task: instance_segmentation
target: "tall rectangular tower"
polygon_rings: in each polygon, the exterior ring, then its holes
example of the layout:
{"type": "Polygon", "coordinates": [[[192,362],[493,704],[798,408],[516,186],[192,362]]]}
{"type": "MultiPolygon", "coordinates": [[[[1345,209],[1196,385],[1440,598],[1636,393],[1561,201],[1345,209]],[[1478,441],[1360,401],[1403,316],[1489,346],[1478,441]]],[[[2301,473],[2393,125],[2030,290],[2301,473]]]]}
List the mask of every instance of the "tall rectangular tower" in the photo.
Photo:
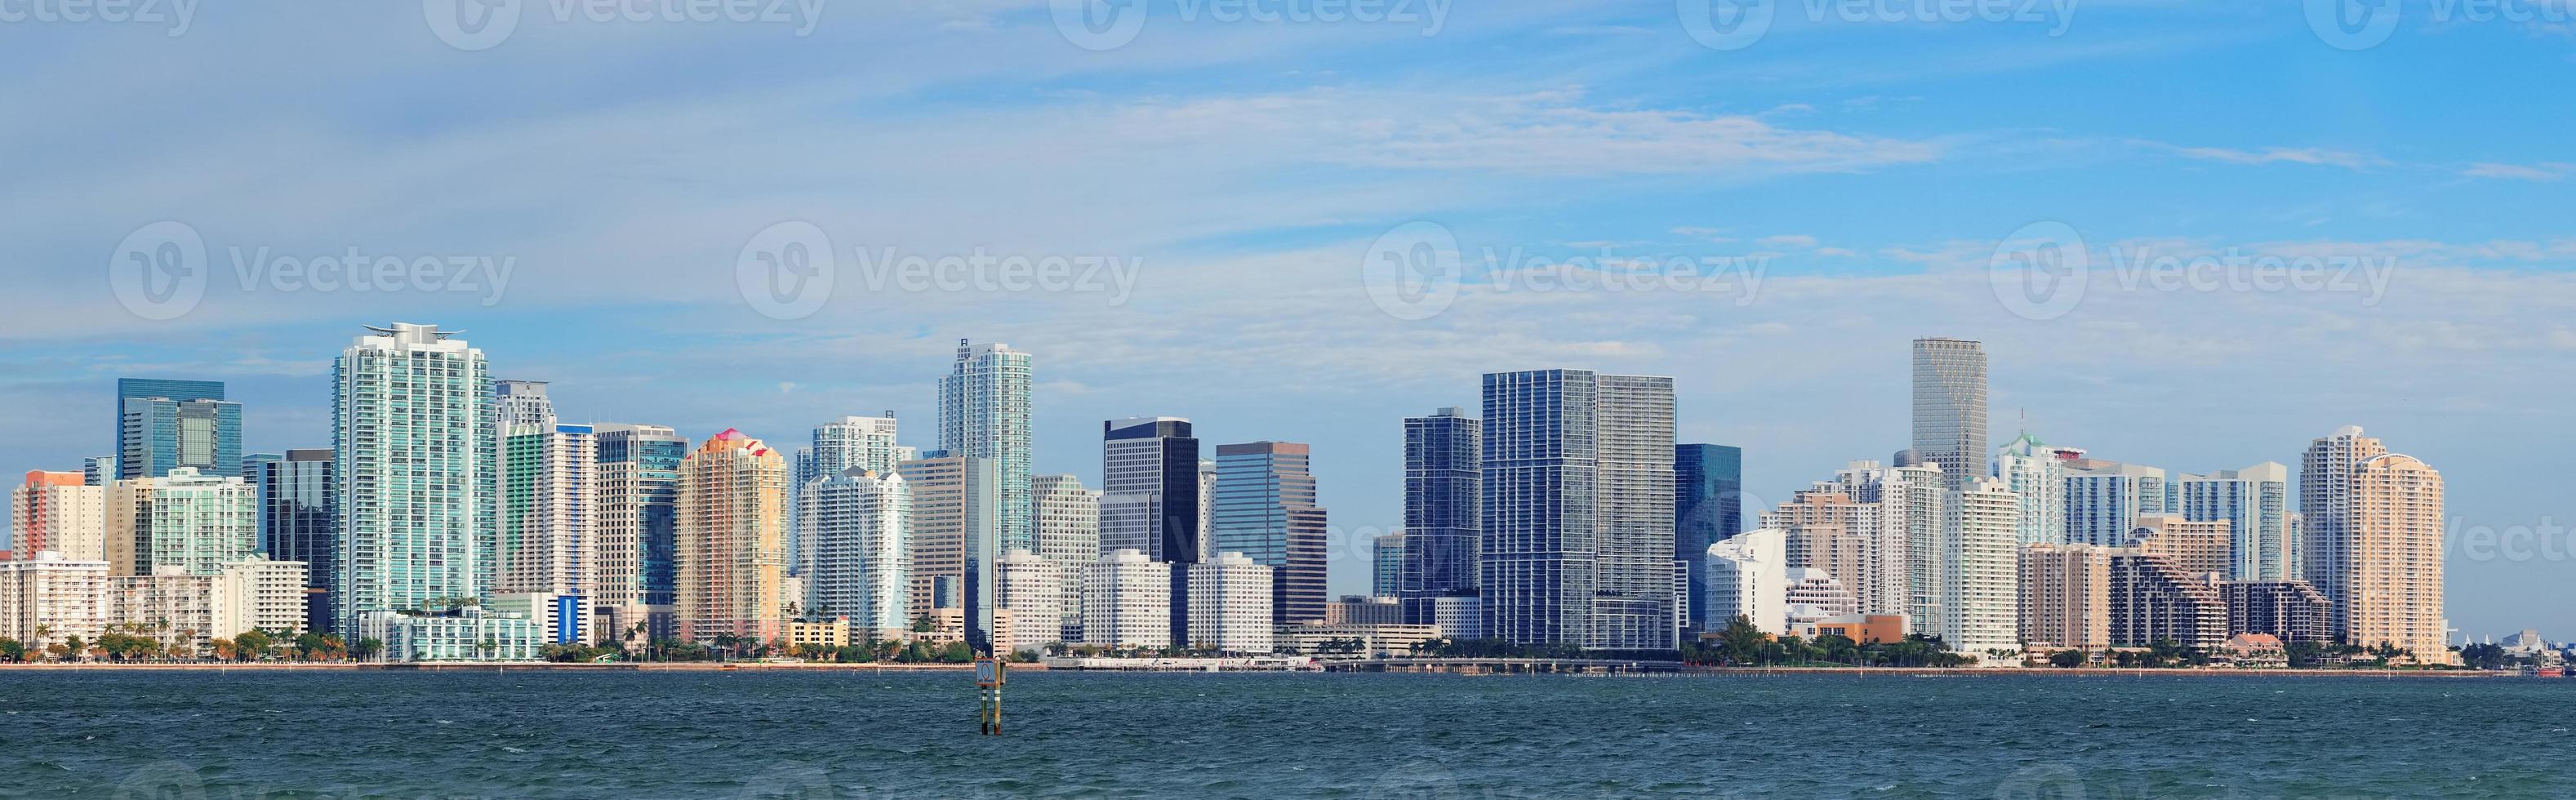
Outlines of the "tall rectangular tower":
{"type": "Polygon", "coordinates": [[[1100,507],[1100,556],[1122,549],[1136,549],[1154,560],[1172,563],[1196,563],[1202,551],[1203,495],[1200,478],[1201,446],[1188,419],[1173,417],[1154,417],[1104,421],[1103,426],[1103,480],[1100,507]]]}
{"type": "Polygon", "coordinates": [[[423,608],[487,594],[494,576],[496,504],[494,415],[489,408],[493,395],[483,352],[431,325],[397,323],[357,338],[334,365],[335,508],[339,520],[340,630],[351,631],[363,615],[423,608]]]}
{"type": "Polygon", "coordinates": [[[1677,637],[1673,555],[1673,392],[1670,378],[1597,374],[1586,369],[1485,374],[1481,489],[1483,514],[1480,580],[1486,634],[1524,644],[1565,644],[1615,650],[1672,649],[1677,637]]]}
{"type": "Polygon", "coordinates": [[[1005,344],[974,345],[961,339],[951,371],[939,381],[939,448],[948,455],[989,459],[997,482],[993,489],[1002,509],[997,523],[1001,549],[1034,549],[1030,496],[1031,464],[1031,392],[1033,373],[1030,356],[1005,344]]]}
{"type": "Polygon", "coordinates": [[[1685,563],[1689,580],[1684,600],[1692,606],[1683,613],[1685,630],[1709,630],[1723,628],[1729,619],[1713,617],[1700,608],[1707,594],[1706,579],[1709,546],[1742,532],[1741,485],[1741,450],[1735,447],[1711,444],[1680,444],[1675,449],[1675,558],[1685,563]]]}
{"type": "MultiPolygon", "coordinates": [[[[206,435],[203,412],[225,403],[226,385],[220,381],[131,378],[119,378],[116,383],[114,448],[110,451],[115,463],[96,485],[119,478],[160,477],[176,466],[193,466],[208,474],[236,474],[231,470],[218,470],[215,455],[205,452],[197,459],[207,463],[180,463],[177,444],[182,432],[175,424],[179,404],[202,403],[191,416],[198,422],[185,434],[200,447],[210,449],[218,443],[206,435]],[[135,400],[159,400],[162,404],[146,403],[143,408],[169,411],[172,416],[137,426],[129,414],[135,400]],[[144,455],[139,460],[129,452],[142,447],[144,455]],[[166,432],[158,426],[159,421],[174,423],[166,432]],[[144,437],[156,437],[155,441],[139,441],[144,437]]],[[[238,405],[233,403],[233,455],[238,465],[238,405]]]]}
{"type": "Polygon", "coordinates": [[[1961,491],[1970,480],[1987,474],[1987,358],[1979,342],[1942,338],[1927,338],[1913,341],[1912,449],[1925,460],[1940,467],[1950,491],[1961,491]]]}
{"type": "Polygon", "coordinates": [[[1310,470],[1310,447],[1300,443],[1266,441],[1217,446],[1217,481],[1213,532],[1217,554],[1237,552],[1270,569],[1274,582],[1273,623],[1288,624],[1323,618],[1326,596],[1325,511],[1317,502],[1316,481],[1310,470]]]}
{"type": "Polygon", "coordinates": [[[1405,419],[1404,548],[1399,594],[1407,624],[1435,624],[1436,598],[1473,596],[1478,586],[1481,516],[1481,425],[1456,407],[1444,407],[1427,416],[1405,419]]]}

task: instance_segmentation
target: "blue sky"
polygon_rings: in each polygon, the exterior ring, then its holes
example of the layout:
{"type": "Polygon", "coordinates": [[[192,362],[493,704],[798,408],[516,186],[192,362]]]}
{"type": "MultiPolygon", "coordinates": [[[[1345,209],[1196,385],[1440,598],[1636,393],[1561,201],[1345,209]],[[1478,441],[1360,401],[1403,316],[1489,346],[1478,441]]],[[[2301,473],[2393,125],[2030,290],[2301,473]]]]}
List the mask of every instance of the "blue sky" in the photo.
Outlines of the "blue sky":
{"type": "MultiPolygon", "coordinates": [[[[895,410],[928,445],[932,386],[957,338],[1008,342],[1037,356],[1038,470],[1098,477],[1098,420],[1142,414],[1189,415],[1210,441],[1306,440],[1337,530],[1371,534],[1399,523],[1400,418],[1475,402],[1478,372],[1560,366],[1676,376],[1684,439],[1745,446],[1751,492],[1771,503],[1855,458],[1882,458],[1906,442],[1907,340],[1932,334],[1981,339],[1992,352],[1996,443],[2020,427],[2099,456],[2195,472],[2295,460],[2309,439],[2355,423],[2445,472],[2454,522],[2448,612],[2467,633],[2576,635],[2576,613],[2554,596],[2576,565],[2576,509],[2547,478],[2576,444],[2563,415],[2576,345],[2568,94],[2555,88],[2576,57],[2563,3],[2506,3],[2512,17],[2408,2],[2378,44],[2344,50],[2311,26],[2302,3],[2088,1],[2026,21],[1937,20],[1939,4],[1784,2],[1746,47],[1716,50],[1694,38],[1675,3],[1461,4],[1426,22],[1251,22],[1194,1],[1153,0],[1135,38],[1103,51],[1080,47],[1043,1],[833,3],[780,21],[593,20],[561,0],[526,0],[505,38],[452,45],[430,23],[452,0],[204,9],[163,22],[0,20],[0,235],[13,290],[0,300],[0,470],[67,469],[106,449],[115,376],[222,378],[246,404],[246,443],[260,452],[327,444],[328,362],[363,323],[430,322],[468,330],[502,377],[550,380],[567,419],[671,424],[698,438],[732,426],[783,444],[830,416],[895,410]],[[1100,259],[1132,267],[1133,284],[1028,291],[871,286],[861,254],[1100,259]],[[735,269],[765,229],[802,221],[829,238],[836,282],[808,314],[768,314],[735,269]],[[170,220],[203,242],[203,294],[174,306],[119,299],[125,250],[168,240],[170,220]],[[360,254],[470,264],[465,276],[392,293],[282,281],[281,265],[360,254]],[[2034,222],[2082,238],[2085,282],[2036,312],[2000,291],[2034,222]],[[1389,314],[1369,294],[1373,251],[1425,241],[1432,247],[1438,314],[1389,314]],[[1644,290],[1537,288],[1530,278],[1607,273],[1656,277],[1644,290]],[[2156,257],[2238,259],[2162,282],[2156,257]],[[2302,283],[2229,282],[2265,266],[2308,271],[2302,283]],[[2499,543],[2541,534],[2551,547],[2509,552],[2499,543]]],[[[1337,592],[1365,586],[1364,560],[1334,561],[1337,592]]]]}

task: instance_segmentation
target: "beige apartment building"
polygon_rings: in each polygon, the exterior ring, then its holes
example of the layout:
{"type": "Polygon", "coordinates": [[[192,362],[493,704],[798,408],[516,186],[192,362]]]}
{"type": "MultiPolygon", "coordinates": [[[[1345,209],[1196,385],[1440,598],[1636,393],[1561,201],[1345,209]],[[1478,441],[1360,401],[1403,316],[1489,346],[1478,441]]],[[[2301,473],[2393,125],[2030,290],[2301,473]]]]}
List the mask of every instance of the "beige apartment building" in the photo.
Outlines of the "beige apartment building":
{"type": "Polygon", "coordinates": [[[2091,651],[2110,646],[2110,565],[2115,549],[2077,544],[2031,544],[2022,546],[2019,553],[2021,639],[2025,647],[2076,648],[2091,651]]]}
{"type": "Polygon", "coordinates": [[[728,429],[712,438],[682,460],[676,504],[675,571],[675,618],[681,636],[703,643],[725,633],[763,643],[786,637],[787,606],[798,598],[789,596],[785,526],[788,511],[787,468],[783,455],[737,430],[728,429]]]}

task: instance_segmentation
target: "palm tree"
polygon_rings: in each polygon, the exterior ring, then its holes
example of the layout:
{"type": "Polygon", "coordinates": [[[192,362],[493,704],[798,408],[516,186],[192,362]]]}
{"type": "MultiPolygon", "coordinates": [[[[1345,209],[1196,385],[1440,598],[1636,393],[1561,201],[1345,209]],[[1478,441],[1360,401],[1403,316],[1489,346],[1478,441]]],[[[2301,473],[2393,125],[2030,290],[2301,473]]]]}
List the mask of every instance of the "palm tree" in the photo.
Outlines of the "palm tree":
{"type": "Polygon", "coordinates": [[[47,651],[53,629],[49,624],[37,624],[32,631],[34,637],[30,645],[31,650],[41,653],[47,651]]]}

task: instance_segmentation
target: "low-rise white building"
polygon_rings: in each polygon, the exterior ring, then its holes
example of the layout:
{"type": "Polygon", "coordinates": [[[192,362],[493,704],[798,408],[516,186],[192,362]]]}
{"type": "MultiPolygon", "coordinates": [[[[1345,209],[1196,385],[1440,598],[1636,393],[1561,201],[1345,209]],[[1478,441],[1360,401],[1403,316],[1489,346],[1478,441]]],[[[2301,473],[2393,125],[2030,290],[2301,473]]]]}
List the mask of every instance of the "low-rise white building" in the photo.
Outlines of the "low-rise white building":
{"type": "Polygon", "coordinates": [[[1212,647],[1223,653],[1262,654],[1273,652],[1274,643],[1272,619],[1273,569],[1236,552],[1222,552],[1214,559],[1187,567],[1188,631],[1191,647],[1212,647]]]}
{"type": "Polygon", "coordinates": [[[1015,549],[1006,552],[995,561],[996,605],[1011,612],[1015,622],[1026,622],[1015,626],[1010,640],[1001,644],[1005,653],[1025,651],[1043,653],[1049,645],[1061,641],[1063,584],[1070,571],[1064,563],[1043,558],[1028,550],[1015,549]]]}
{"type": "Polygon", "coordinates": [[[440,661],[535,661],[542,643],[539,625],[533,620],[471,606],[424,616],[375,611],[361,616],[359,627],[360,638],[374,638],[383,643],[383,660],[399,662],[440,661]]]}
{"type": "Polygon", "coordinates": [[[1776,528],[1758,528],[1712,544],[1706,552],[1705,591],[1702,603],[1712,624],[1720,629],[1739,616],[1748,618],[1760,630],[1775,635],[1783,633],[1787,619],[1787,531],[1776,528]]]}

